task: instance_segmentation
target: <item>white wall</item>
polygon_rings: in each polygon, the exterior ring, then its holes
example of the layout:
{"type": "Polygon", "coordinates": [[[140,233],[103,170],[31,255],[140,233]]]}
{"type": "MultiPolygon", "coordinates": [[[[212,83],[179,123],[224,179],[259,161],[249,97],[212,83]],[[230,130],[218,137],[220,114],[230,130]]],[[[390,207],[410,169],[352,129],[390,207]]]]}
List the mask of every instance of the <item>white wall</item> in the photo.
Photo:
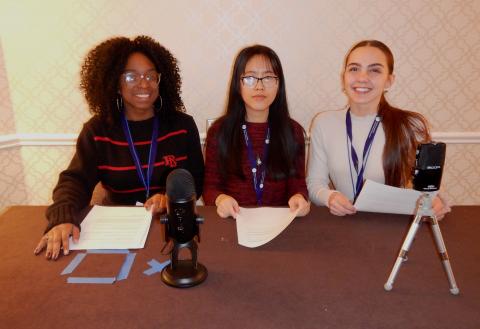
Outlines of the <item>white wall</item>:
{"type": "Polygon", "coordinates": [[[56,134],[77,134],[89,113],[78,87],[80,65],[84,56],[94,45],[111,36],[147,34],[157,39],[173,52],[179,60],[183,82],[183,96],[188,112],[194,116],[200,131],[205,132],[205,119],[219,116],[222,112],[233,58],[240,48],[256,43],[266,44],[277,51],[284,66],[288,95],[292,116],[306,128],[316,112],[343,107],[345,103],[339,79],[343,57],[353,43],[365,38],[382,40],[390,46],[396,58],[396,83],[387,96],[393,105],[423,113],[430,121],[436,136],[448,142],[444,187],[455,204],[480,204],[480,171],[477,165],[480,160],[480,112],[478,107],[480,94],[480,1],[428,0],[306,1],[269,0],[245,1],[241,0],[227,1],[166,1],[60,0],[36,1],[0,0],[0,208],[12,204],[44,204],[50,202],[50,195],[59,171],[67,165],[73,151],[72,146],[55,146],[57,137],[64,143],[66,136],[56,134]],[[47,145],[21,146],[38,143],[47,145]]]}

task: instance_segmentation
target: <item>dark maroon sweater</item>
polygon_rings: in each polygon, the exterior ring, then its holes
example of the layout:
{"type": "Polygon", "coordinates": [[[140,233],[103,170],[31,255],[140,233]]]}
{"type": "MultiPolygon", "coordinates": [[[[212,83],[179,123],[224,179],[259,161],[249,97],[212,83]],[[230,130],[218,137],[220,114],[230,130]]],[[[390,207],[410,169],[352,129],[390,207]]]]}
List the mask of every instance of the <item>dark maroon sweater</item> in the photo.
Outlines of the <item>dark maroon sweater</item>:
{"type": "MultiPolygon", "coordinates": [[[[235,176],[231,176],[224,180],[219,173],[217,133],[218,135],[219,124],[215,123],[210,128],[207,135],[205,157],[205,175],[203,195],[204,201],[206,205],[214,205],[216,197],[220,194],[226,194],[236,199],[240,206],[256,206],[257,202],[253,182],[251,170],[248,160],[247,149],[244,142],[242,149],[238,150],[242,155],[242,168],[245,179],[235,176]]],[[[291,120],[295,139],[298,145],[298,149],[295,161],[296,175],[283,180],[274,180],[267,173],[264,185],[262,203],[263,206],[288,206],[288,201],[291,196],[300,193],[307,199],[308,195],[305,178],[305,145],[303,129],[296,121],[291,120]]],[[[262,155],[264,146],[267,123],[247,123],[247,130],[250,140],[252,141],[254,153],[262,155]]]]}
{"type": "MultiPolygon", "coordinates": [[[[79,215],[80,211],[88,205],[91,199],[93,190],[97,183],[101,182],[106,191],[106,204],[129,205],[134,205],[136,201],[146,202],[146,191],[138,175],[122,128],[120,123],[108,126],[96,116],[85,123],[77,141],[76,152],[68,168],[60,174],[58,183],[53,192],[53,204],[46,210],[46,215],[49,222],[46,231],[61,223],[72,223],[78,226],[81,219],[79,215]]],[[[182,112],[176,112],[160,117],[157,150],[153,173],[150,185],[150,196],[156,193],[164,193],[166,178],[169,172],[176,168],[183,168],[189,170],[193,176],[195,181],[197,197],[201,197],[203,184],[204,164],[198,130],[192,117],[182,112]]],[[[148,159],[154,118],[142,121],[129,121],[129,126],[140,161],[145,170],[148,165],[148,159]]]]}

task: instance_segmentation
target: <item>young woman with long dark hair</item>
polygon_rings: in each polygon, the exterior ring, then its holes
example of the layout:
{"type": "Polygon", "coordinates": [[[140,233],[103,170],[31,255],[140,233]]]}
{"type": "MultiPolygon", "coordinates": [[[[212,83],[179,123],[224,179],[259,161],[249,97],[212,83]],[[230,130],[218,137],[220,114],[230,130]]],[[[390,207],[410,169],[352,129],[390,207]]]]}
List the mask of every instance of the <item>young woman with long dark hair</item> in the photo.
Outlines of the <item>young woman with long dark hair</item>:
{"type": "Polygon", "coordinates": [[[242,49],[237,56],[233,68],[225,114],[213,123],[208,132],[206,141],[204,199],[206,205],[216,205],[218,214],[222,217],[235,216],[239,211],[239,206],[288,206],[293,210],[298,208],[298,217],[309,213],[309,206],[305,178],[305,157],[304,130],[297,122],[290,118],[287,102],[283,70],[277,54],[270,48],[260,45],[256,45],[242,49]]]}
{"type": "MultiPolygon", "coordinates": [[[[357,212],[352,202],[359,193],[365,178],[396,187],[409,187],[411,183],[411,172],[415,162],[415,153],[418,144],[431,139],[427,121],[421,114],[392,107],[387,101],[384,94],[394,84],[394,60],[392,52],[384,43],[376,40],[365,40],[354,45],[346,56],[343,74],[343,88],[348,100],[348,105],[344,110],[321,112],[312,121],[307,181],[310,198],[315,204],[328,206],[333,214],[340,216],[357,212]],[[329,189],[330,182],[335,189],[329,189]]],[[[436,197],[433,203],[434,211],[439,219],[451,210],[442,198],[436,197]]]]}

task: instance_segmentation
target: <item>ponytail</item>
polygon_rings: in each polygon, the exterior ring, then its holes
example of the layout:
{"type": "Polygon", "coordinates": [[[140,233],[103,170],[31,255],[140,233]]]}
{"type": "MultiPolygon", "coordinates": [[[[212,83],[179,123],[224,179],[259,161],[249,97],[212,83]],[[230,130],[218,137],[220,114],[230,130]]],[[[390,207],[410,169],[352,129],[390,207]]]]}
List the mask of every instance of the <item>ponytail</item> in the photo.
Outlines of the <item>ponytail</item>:
{"type": "Polygon", "coordinates": [[[428,124],[425,118],[419,113],[403,110],[390,106],[383,94],[379,104],[379,114],[382,119],[382,124],[385,134],[385,144],[383,152],[383,164],[385,184],[397,187],[406,187],[410,184],[411,178],[411,173],[415,163],[415,154],[418,143],[427,142],[431,140],[428,124]]]}

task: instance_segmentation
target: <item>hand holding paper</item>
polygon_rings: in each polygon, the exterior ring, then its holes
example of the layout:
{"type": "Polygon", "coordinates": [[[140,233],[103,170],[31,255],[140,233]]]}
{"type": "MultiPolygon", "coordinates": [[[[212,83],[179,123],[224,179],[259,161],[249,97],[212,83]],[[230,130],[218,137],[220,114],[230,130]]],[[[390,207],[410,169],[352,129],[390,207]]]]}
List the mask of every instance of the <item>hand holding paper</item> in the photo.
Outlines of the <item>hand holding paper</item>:
{"type": "Polygon", "coordinates": [[[280,234],[293,220],[297,216],[298,210],[292,212],[289,208],[281,208],[261,207],[259,208],[240,208],[240,212],[237,214],[236,221],[238,243],[241,245],[252,248],[260,246],[270,241],[280,234]]]}
{"type": "Polygon", "coordinates": [[[366,180],[360,194],[354,204],[357,211],[362,211],[384,213],[404,214],[411,215],[415,213],[417,201],[421,194],[421,192],[411,189],[398,188],[378,183],[371,180],[366,180]]]}
{"type": "Polygon", "coordinates": [[[330,211],[333,215],[340,216],[351,215],[356,213],[356,209],[348,198],[342,193],[338,191],[334,191],[330,196],[328,200],[328,206],[330,211]]]}

